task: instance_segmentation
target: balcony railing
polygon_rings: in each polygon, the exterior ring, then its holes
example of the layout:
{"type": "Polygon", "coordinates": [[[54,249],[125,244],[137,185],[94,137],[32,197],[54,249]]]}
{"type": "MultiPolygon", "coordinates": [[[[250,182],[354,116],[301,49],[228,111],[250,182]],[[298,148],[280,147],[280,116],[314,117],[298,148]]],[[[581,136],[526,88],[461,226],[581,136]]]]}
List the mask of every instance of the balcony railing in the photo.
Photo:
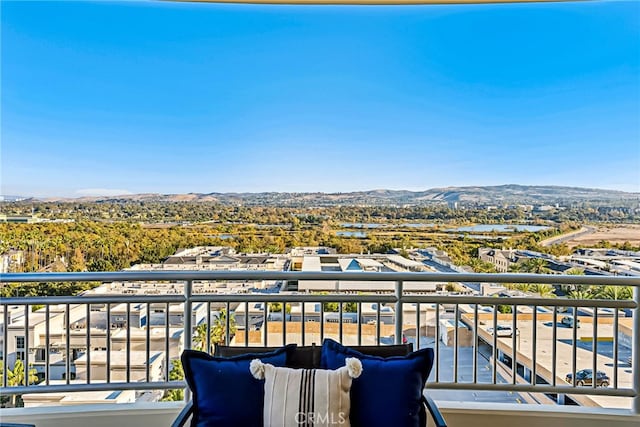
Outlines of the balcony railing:
{"type": "Polygon", "coordinates": [[[515,392],[556,399],[567,396],[580,405],[627,408],[630,415],[640,415],[640,277],[451,273],[289,272],[240,271],[133,271],[129,272],[18,274],[0,275],[0,282],[170,282],[182,284],[183,293],[160,295],[133,295],[93,294],[71,297],[19,297],[2,299],[2,396],[83,391],[127,390],[146,391],[184,388],[184,381],[169,381],[171,363],[183,348],[192,348],[197,323],[205,325],[206,339],[199,346],[211,350],[211,329],[224,329],[224,344],[272,346],[293,342],[303,345],[320,344],[325,337],[332,337],[348,345],[381,345],[412,340],[417,347],[433,346],[437,359],[426,389],[515,392]],[[633,287],[633,300],[615,300],[524,297],[499,298],[470,295],[450,295],[404,290],[406,283],[528,283],[562,285],[604,285],[633,287]],[[263,281],[391,282],[390,292],[321,294],[297,292],[224,294],[193,293],[194,282],[263,281]],[[17,335],[24,337],[24,348],[19,349],[24,366],[37,366],[42,380],[39,384],[8,384],[8,370],[17,353],[10,345],[17,335]],[[605,371],[609,378],[607,387],[575,377],[577,372],[586,368],[605,371]],[[210,313],[223,311],[236,314],[237,334],[230,336],[232,316],[212,317],[210,313]],[[336,313],[327,313],[321,306],[338,302],[336,313]],[[481,371],[481,359],[490,361],[490,373],[481,371]],[[281,311],[275,314],[267,303],[280,303],[281,311]],[[355,303],[355,313],[347,311],[342,303],[355,303]],[[55,381],[51,378],[55,370],[65,380],[55,381]],[[564,381],[569,372],[572,380],[564,381]]]}

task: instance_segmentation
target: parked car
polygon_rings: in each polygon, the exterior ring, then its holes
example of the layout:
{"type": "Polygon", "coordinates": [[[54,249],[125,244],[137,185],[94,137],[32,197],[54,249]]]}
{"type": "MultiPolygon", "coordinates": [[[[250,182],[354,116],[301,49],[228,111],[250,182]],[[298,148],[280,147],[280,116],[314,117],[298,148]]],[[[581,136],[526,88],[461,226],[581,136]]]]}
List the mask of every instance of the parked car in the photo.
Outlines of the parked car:
{"type": "MultiPolygon", "coordinates": [[[[584,369],[576,372],[576,386],[593,385],[593,369],[584,369]]],[[[610,383],[610,379],[606,373],[598,370],[596,376],[596,386],[608,387],[610,383]]],[[[572,379],[573,377],[572,373],[568,373],[565,379],[568,383],[572,383],[572,379]]]]}
{"type": "MultiPolygon", "coordinates": [[[[562,324],[569,327],[574,327],[574,317],[572,316],[563,316],[561,320],[561,324],[562,324]]],[[[575,322],[576,328],[580,328],[580,323],[579,319],[575,319],[575,322]]]]}
{"type": "MultiPolygon", "coordinates": [[[[512,337],[513,333],[513,328],[509,325],[497,325],[496,332],[497,330],[496,335],[499,337],[512,337]]],[[[487,332],[492,335],[493,335],[494,330],[492,327],[487,329],[487,332]]],[[[516,330],[516,335],[520,332],[516,330]]]]}

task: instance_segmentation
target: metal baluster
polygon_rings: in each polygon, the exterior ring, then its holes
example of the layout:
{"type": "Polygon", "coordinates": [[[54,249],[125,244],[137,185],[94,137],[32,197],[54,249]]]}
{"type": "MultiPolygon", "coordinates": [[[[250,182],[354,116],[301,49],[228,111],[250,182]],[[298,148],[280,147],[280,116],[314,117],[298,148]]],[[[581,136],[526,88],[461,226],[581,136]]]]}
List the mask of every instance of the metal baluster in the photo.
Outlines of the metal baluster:
{"type": "Polygon", "coordinates": [[[473,355],[473,359],[472,364],[473,368],[472,381],[475,384],[478,380],[478,357],[479,347],[478,328],[479,324],[478,313],[478,304],[474,304],[474,334],[473,341],[474,339],[473,350],[474,348],[473,355]]]}
{"type": "Polygon", "coordinates": [[[226,302],[225,313],[225,345],[229,346],[230,344],[231,336],[231,328],[230,323],[231,317],[230,306],[230,302],[228,301],[226,302]]]}
{"type": "Polygon", "coordinates": [[[192,294],[193,280],[186,280],[184,287],[184,295],[185,299],[184,306],[183,320],[184,326],[184,337],[185,349],[192,349],[192,338],[193,334],[192,321],[192,294]]]}
{"type": "Polygon", "coordinates": [[[306,330],[305,313],[305,302],[301,302],[301,336],[302,346],[306,345],[305,344],[305,334],[306,330]]]}
{"type": "Polygon", "coordinates": [[[395,344],[397,345],[402,344],[403,340],[402,338],[403,334],[403,281],[397,281],[395,285],[395,295],[396,299],[395,308],[395,344]]]}
{"type": "Polygon", "coordinates": [[[24,385],[27,386],[29,385],[29,373],[28,375],[29,369],[29,313],[30,311],[28,303],[24,308],[25,312],[25,320],[24,333],[25,337],[24,342],[24,385]]]}
{"type": "MultiPolygon", "coordinates": [[[[65,308],[65,334],[66,356],[65,371],[66,381],[67,386],[70,382],[71,363],[70,358],[71,358],[70,351],[70,307],[69,303],[66,303],[65,308]]],[[[91,368],[88,365],[87,370],[91,368]]]]}
{"type": "Polygon", "coordinates": [[[150,366],[151,362],[150,357],[150,352],[151,340],[150,336],[151,324],[151,305],[148,301],[146,304],[146,344],[145,348],[146,356],[145,354],[146,361],[146,365],[145,374],[147,382],[151,382],[150,375],[150,366]]]}
{"type": "MultiPolygon", "coordinates": [[[[592,320],[593,324],[592,333],[592,365],[593,373],[592,388],[596,388],[598,382],[597,380],[597,376],[598,344],[597,340],[598,334],[597,335],[598,325],[598,318],[597,307],[593,307],[593,311],[592,320]]],[[[574,329],[577,329],[578,325],[574,323],[574,329]]]]}
{"type": "Polygon", "coordinates": [[[530,383],[535,386],[537,382],[537,306],[534,307],[532,318],[532,356],[531,379],[530,383]]]}
{"type": "Polygon", "coordinates": [[[440,367],[439,369],[440,363],[440,304],[436,302],[435,319],[435,342],[434,340],[435,346],[435,383],[439,382],[440,374],[440,367]]]}
{"type": "Polygon", "coordinates": [[[263,323],[262,327],[263,331],[263,344],[265,347],[268,346],[268,303],[264,301],[263,306],[263,323]]]}
{"type": "MultiPolygon", "coordinates": [[[[170,359],[171,359],[170,354],[170,303],[166,303],[165,312],[165,378],[168,382],[169,377],[170,369],[169,371],[170,359]]],[[[187,336],[183,337],[185,344],[186,349],[186,337],[187,336]]]]}
{"type": "Polygon", "coordinates": [[[613,361],[614,365],[613,378],[613,387],[618,389],[618,371],[619,349],[619,344],[618,337],[619,329],[618,331],[619,325],[619,310],[617,307],[614,314],[613,335],[613,361]]]}
{"type": "Polygon", "coordinates": [[[459,372],[459,335],[458,331],[459,321],[459,305],[456,303],[454,307],[454,343],[453,366],[453,382],[456,383],[458,382],[459,372]]]}
{"type": "Polygon", "coordinates": [[[517,345],[518,341],[517,318],[517,311],[518,307],[514,304],[512,307],[512,384],[516,384],[517,376],[517,345]]]}
{"type": "Polygon", "coordinates": [[[497,319],[498,313],[498,305],[494,305],[493,320],[493,331],[492,335],[493,355],[492,378],[492,384],[497,384],[497,369],[498,359],[497,338],[498,333],[497,329],[498,317],[497,319]]]}
{"type": "Polygon", "coordinates": [[[572,343],[572,383],[575,388],[576,385],[577,358],[577,327],[578,317],[577,315],[578,311],[578,307],[574,307],[573,316],[573,320],[572,343]]]}
{"type": "Polygon", "coordinates": [[[321,344],[324,339],[324,322],[325,324],[324,315],[324,304],[321,303],[320,316],[320,342],[321,344]]]}
{"type": "Polygon", "coordinates": [[[380,302],[376,302],[376,345],[380,346],[381,328],[381,304],[380,302]]]}
{"type": "Polygon", "coordinates": [[[339,301],[338,305],[339,309],[339,323],[338,327],[339,333],[339,342],[343,344],[343,303],[339,301]]]}
{"type": "MultiPolygon", "coordinates": [[[[211,353],[212,348],[211,337],[211,302],[209,301],[206,306],[207,307],[206,312],[207,310],[206,325],[205,323],[206,333],[206,351],[207,353],[211,353]]],[[[245,312],[245,316],[246,318],[246,314],[245,312]]]]}
{"type": "Polygon", "coordinates": [[[282,301],[281,315],[282,327],[282,345],[286,345],[287,340],[286,333],[286,305],[285,301],[282,301]]]}
{"type": "Polygon", "coordinates": [[[245,343],[245,347],[248,347],[249,343],[249,331],[250,333],[249,324],[249,307],[248,302],[245,302],[245,337],[244,341],[245,343]]]}
{"type": "Polygon", "coordinates": [[[130,379],[131,361],[131,303],[127,302],[126,305],[126,314],[127,318],[126,325],[126,383],[130,382],[131,378],[130,379]]]}
{"type": "Polygon", "coordinates": [[[106,306],[107,328],[106,331],[106,382],[109,383],[111,382],[111,303],[107,303],[106,306]]]}
{"type": "Polygon", "coordinates": [[[3,340],[3,350],[2,357],[3,355],[2,374],[2,387],[5,388],[7,387],[7,381],[8,373],[7,375],[8,364],[7,360],[8,346],[8,324],[9,326],[8,317],[8,313],[9,305],[3,305],[3,340]]]}
{"type": "Polygon", "coordinates": [[[357,324],[357,338],[358,346],[362,346],[362,303],[358,301],[357,306],[357,317],[358,315],[357,324]]]}
{"type": "Polygon", "coordinates": [[[91,366],[91,330],[90,326],[91,324],[90,320],[91,316],[91,305],[86,303],[86,333],[87,331],[86,338],[86,344],[87,368],[88,366],[87,373],[87,384],[91,384],[91,369],[88,368],[91,366]]]}
{"type": "Polygon", "coordinates": [[[557,368],[557,321],[558,307],[554,305],[553,309],[552,332],[552,386],[556,386],[557,368]]]}
{"type": "Polygon", "coordinates": [[[420,302],[416,303],[416,346],[414,350],[416,350],[420,349],[420,321],[421,323],[420,314],[420,302]]]}
{"type": "MultiPolygon", "coordinates": [[[[46,303],[45,308],[45,384],[48,385],[50,384],[50,305],[46,303]]],[[[6,322],[5,327],[6,329],[6,322]]]]}
{"type": "Polygon", "coordinates": [[[640,363],[640,286],[635,286],[633,290],[633,299],[635,303],[635,308],[633,309],[632,320],[633,324],[632,331],[632,360],[633,364],[632,377],[632,386],[636,394],[633,398],[632,408],[632,412],[637,415],[640,414],[640,366],[637,365],[640,363]]]}

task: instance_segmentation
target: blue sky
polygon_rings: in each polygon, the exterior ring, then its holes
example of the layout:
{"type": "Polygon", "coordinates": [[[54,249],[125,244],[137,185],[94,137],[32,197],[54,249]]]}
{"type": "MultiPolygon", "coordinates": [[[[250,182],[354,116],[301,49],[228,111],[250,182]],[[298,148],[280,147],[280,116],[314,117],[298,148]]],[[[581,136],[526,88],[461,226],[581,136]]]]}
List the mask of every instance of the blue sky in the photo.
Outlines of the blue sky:
{"type": "Polygon", "coordinates": [[[1,194],[44,196],[157,192],[162,193],[260,191],[347,191],[383,188],[417,190],[445,186],[517,184],[564,185],[640,191],[640,1],[505,5],[394,7],[307,7],[228,5],[151,2],[1,2],[2,64],[1,194]]]}

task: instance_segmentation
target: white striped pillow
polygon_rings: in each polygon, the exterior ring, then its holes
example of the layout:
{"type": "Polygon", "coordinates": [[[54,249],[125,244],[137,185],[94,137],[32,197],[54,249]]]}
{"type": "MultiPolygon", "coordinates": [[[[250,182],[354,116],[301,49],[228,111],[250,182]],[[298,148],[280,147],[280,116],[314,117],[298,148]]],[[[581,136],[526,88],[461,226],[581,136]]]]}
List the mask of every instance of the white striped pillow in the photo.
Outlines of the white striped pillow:
{"type": "Polygon", "coordinates": [[[251,372],[256,379],[265,379],[264,416],[263,426],[268,427],[332,426],[349,427],[350,397],[349,393],[351,388],[352,378],[357,378],[362,370],[362,363],[357,358],[346,358],[346,366],[335,370],[309,369],[296,369],[276,367],[270,364],[263,363],[258,359],[254,359],[250,365],[251,372]]]}

